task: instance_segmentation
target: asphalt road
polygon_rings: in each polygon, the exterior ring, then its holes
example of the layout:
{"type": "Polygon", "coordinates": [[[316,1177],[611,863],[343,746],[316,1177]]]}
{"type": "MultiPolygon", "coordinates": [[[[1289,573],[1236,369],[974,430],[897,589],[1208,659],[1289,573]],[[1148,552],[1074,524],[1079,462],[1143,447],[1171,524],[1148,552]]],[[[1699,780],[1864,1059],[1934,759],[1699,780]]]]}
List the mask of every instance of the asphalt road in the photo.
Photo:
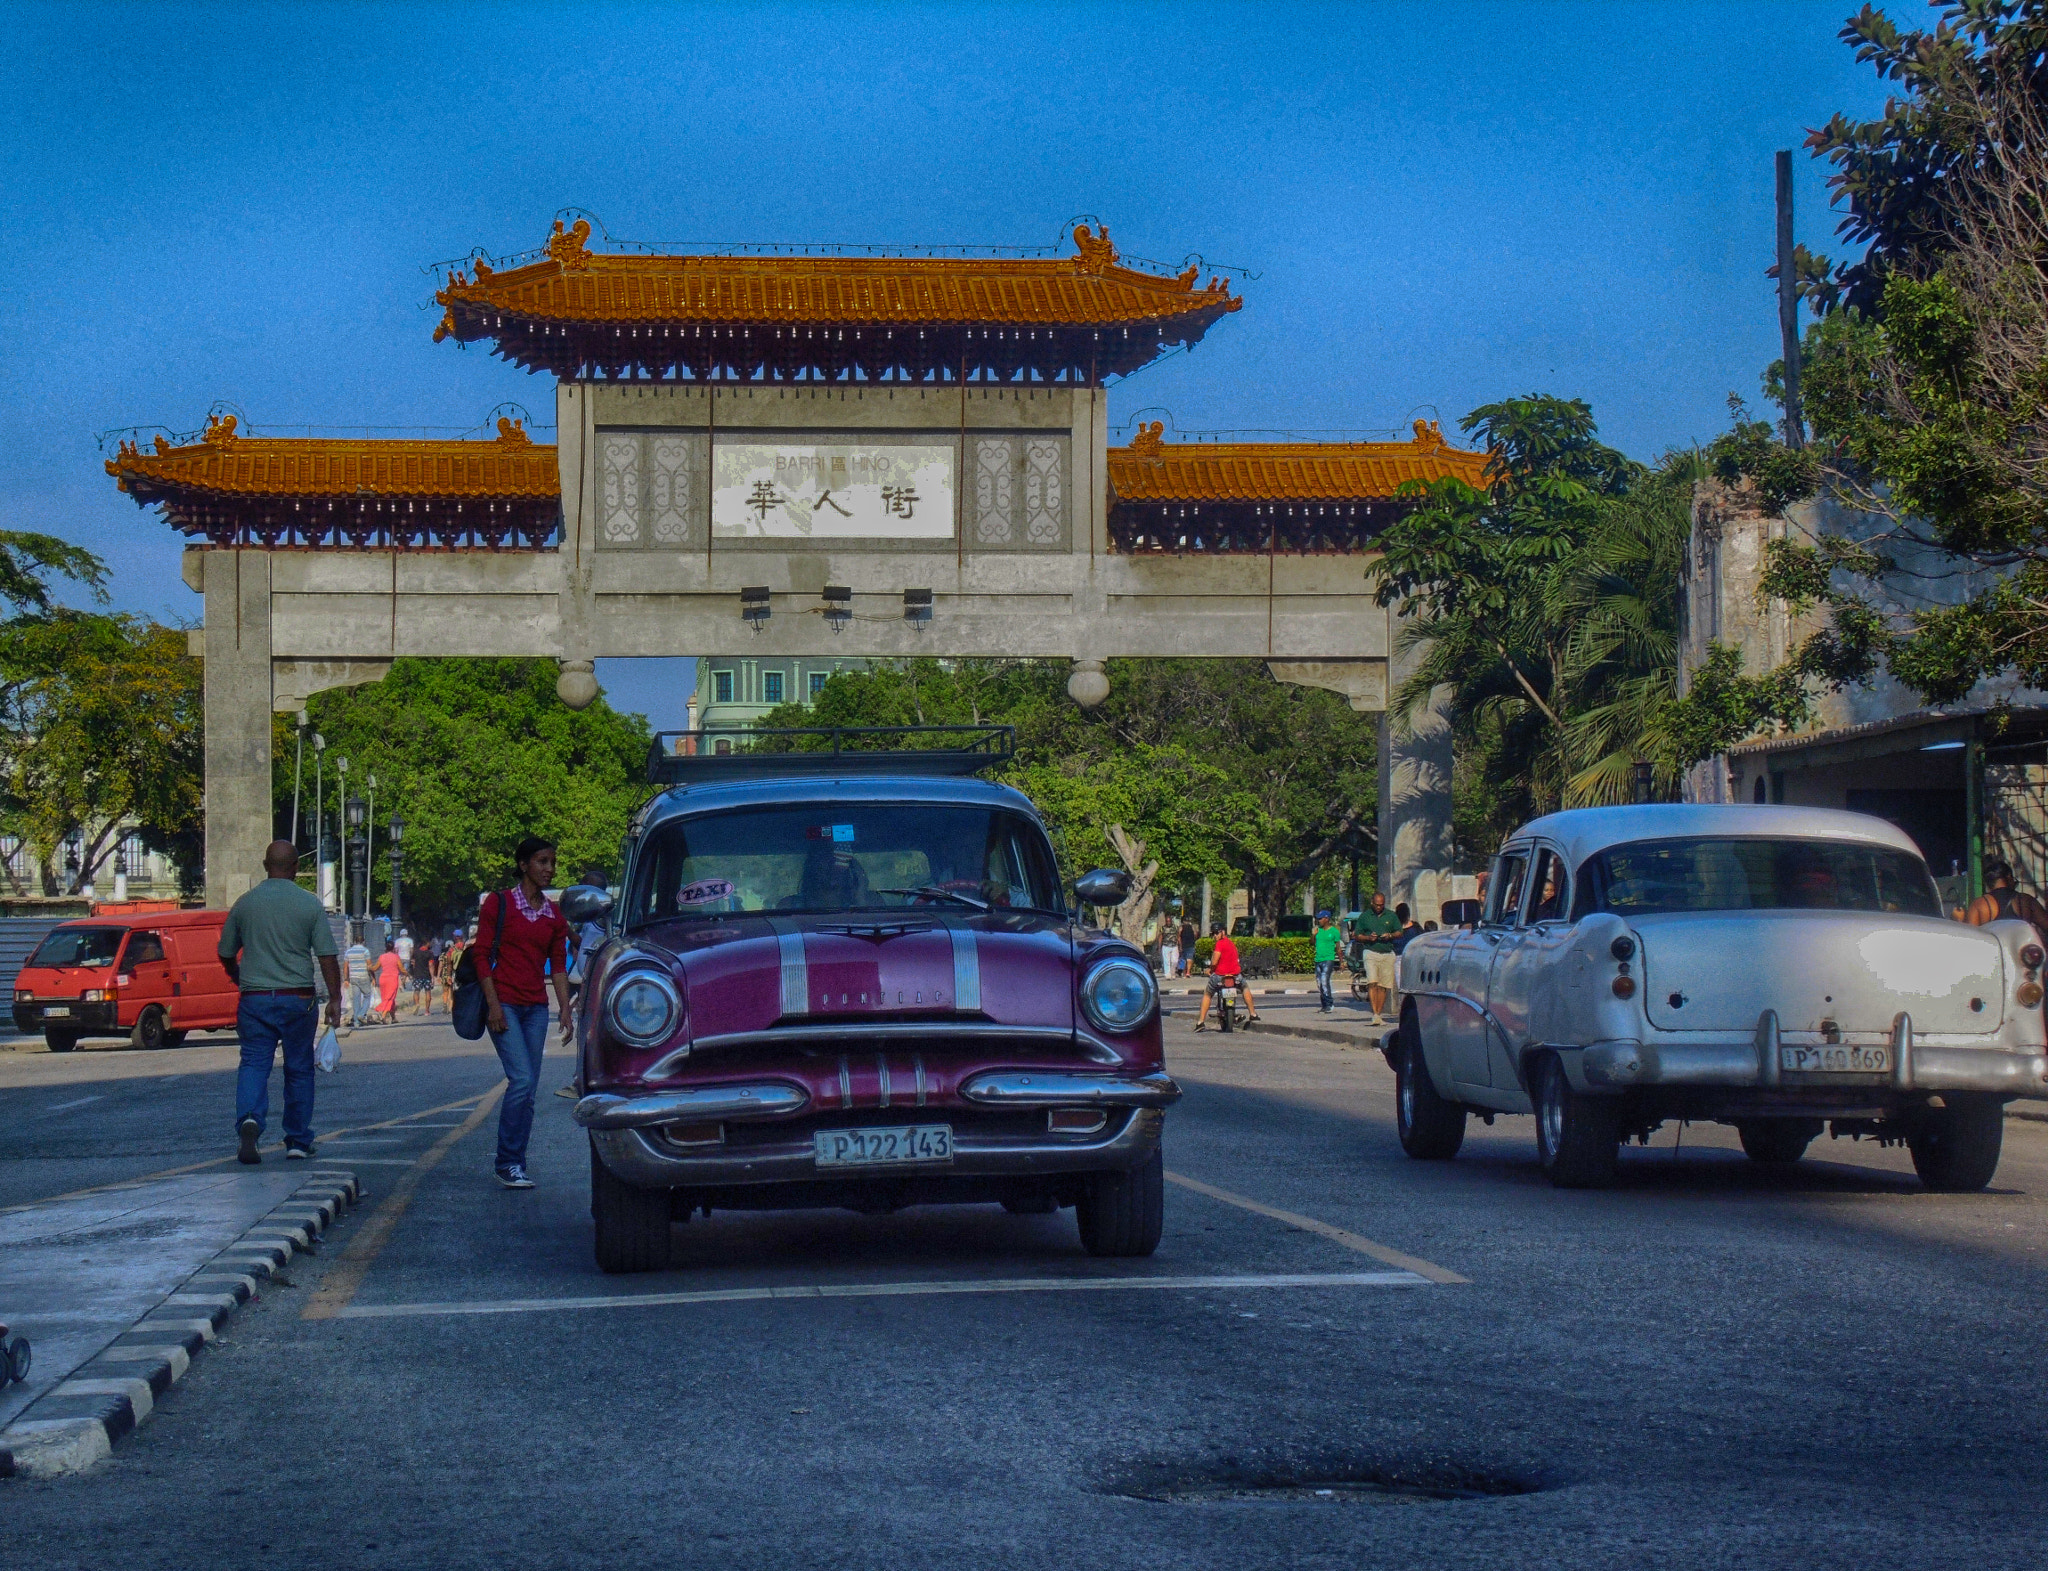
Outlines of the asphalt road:
{"type": "MultiPolygon", "coordinates": [[[[292,1277],[242,1313],[137,1434],[81,1479],[0,1483],[0,1566],[551,1567],[614,1563],[733,1567],[1743,1566],[2039,1565],[2047,1501],[2048,1125],[2012,1121],[1994,1191],[1964,1198],[1921,1194],[1901,1152],[1826,1140],[1791,1174],[1752,1167],[1717,1128],[1629,1152],[1616,1190],[1557,1193],[1537,1176],[1528,1119],[1478,1126],[1454,1164],[1409,1163],[1392,1139],[1391,1079],[1375,1055],[1271,1035],[1199,1036],[1169,1022],[1171,1065],[1189,1091],[1168,1124],[1169,1189],[1166,1240],[1150,1261],[1093,1262],[1078,1249],[1071,1216],[1011,1217],[997,1209],[717,1216],[681,1229],[678,1269],[657,1278],[603,1278],[590,1262],[585,1149],[561,1099],[544,1095],[527,1195],[490,1183],[490,1119],[467,1133],[468,1108],[497,1083],[495,1060],[437,1025],[357,1033],[341,1074],[320,1082],[322,1130],[401,1122],[328,1141],[323,1154],[356,1166],[370,1197],[292,1277]]],[[[163,1053],[0,1054],[0,1205],[225,1156],[233,1049],[195,1044],[163,1053]]]]}

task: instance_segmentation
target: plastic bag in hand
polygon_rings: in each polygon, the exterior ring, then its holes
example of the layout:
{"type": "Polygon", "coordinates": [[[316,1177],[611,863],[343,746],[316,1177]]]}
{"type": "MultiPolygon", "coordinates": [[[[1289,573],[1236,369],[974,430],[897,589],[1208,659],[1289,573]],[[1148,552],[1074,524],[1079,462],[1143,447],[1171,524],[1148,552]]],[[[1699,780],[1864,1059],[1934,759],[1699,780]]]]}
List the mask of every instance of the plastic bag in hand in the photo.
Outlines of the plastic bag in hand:
{"type": "Polygon", "coordinates": [[[339,1067],[341,1054],[336,1030],[330,1025],[324,1029],[316,1044],[316,1065],[321,1072],[333,1072],[339,1067]]]}

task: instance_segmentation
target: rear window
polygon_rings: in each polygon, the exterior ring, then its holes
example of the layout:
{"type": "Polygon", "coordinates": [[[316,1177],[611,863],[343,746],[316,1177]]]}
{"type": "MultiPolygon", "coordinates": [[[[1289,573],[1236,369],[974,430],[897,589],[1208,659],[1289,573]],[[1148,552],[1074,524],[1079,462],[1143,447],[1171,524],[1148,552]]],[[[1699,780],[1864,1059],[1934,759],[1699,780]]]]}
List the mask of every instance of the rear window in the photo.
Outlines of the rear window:
{"type": "Polygon", "coordinates": [[[1697,837],[1640,842],[1612,847],[1587,859],[1580,871],[1574,918],[1599,911],[1638,916],[1669,912],[1791,909],[1849,910],[1939,917],[1944,913],[1924,861],[1908,851],[1854,842],[1767,838],[1697,837]]]}
{"type": "Polygon", "coordinates": [[[112,964],[127,929],[121,928],[67,928],[55,930],[48,934],[28,961],[28,966],[63,967],[104,967],[112,964]]]}

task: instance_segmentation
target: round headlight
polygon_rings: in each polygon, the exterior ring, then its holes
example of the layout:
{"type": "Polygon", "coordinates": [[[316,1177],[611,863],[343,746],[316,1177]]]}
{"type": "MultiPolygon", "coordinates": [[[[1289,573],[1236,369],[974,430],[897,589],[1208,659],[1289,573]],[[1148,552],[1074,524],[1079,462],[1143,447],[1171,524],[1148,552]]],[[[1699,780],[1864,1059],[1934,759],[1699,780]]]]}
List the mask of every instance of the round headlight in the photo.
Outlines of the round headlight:
{"type": "Polygon", "coordinates": [[[609,988],[606,998],[607,1022],[613,1034],[631,1045],[648,1046],[661,1042],[672,1033],[681,1015],[680,998],[667,978],[654,972],[637,968],[626,973],[609,988]]]}
{"type": "Polygon", "coordinates": [[[1157,989],[1148,967],[1133,959],[1119,957],[1103,962],[1090,973],[1080,990],[1083,1007],[1090,1020],[1101,1030],[1117,1033],[1133,1030],[1149,1017],[1157,1002],[1157,989]]]}

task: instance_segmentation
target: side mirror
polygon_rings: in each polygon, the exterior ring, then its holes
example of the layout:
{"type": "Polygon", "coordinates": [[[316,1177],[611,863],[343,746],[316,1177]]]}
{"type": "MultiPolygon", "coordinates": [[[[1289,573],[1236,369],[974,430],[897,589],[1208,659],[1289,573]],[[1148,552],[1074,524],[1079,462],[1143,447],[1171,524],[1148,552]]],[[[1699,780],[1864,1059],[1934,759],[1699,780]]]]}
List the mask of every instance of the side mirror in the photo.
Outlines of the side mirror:
{"type": "Polygon", "coordinates": [[[575,885],[564,891],[560,903],[563,916],[569,923],[579,926],[589,922],[607,920],[613,908],[613,899],[606,890],[591,885],[575,885]]]}
{"type": "Polygon", "coordinates": [[[1074,891],[1078,900],[1085,904],[1101,907],[1120,906],[1128,896],[1132,876],[1124,870],[1098,868],[1075,879],[1074,891]]]}

